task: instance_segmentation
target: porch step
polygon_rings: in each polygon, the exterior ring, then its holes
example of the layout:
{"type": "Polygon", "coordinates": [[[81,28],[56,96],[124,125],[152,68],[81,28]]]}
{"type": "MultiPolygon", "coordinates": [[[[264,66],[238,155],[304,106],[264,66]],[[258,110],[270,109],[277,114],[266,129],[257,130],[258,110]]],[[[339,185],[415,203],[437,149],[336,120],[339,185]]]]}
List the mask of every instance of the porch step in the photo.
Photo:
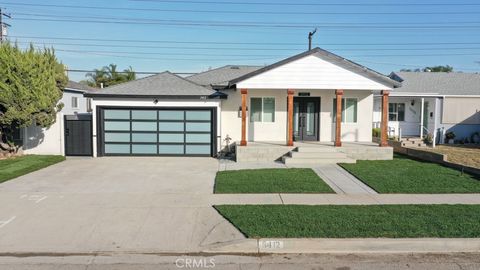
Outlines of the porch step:
{"type": "Polygon", "coordinates": [[[346,163],[356,163],[356,159],[346,158],[296,158],[288,157],[284,156],[282,159],[285,165],[291,165],[306,164],[310,165],[315,164],[327,164],[346,163]]]}
{"type": "Polygon", "coordinates": [[[348,163],[356,163],[356,160],[348,157],[345,153],[339,151],[337,148],[324,146],[298,146],[294,151],[290,151],[288,155],[282,157],[282,161],[287,165],[301,165],[303,164],[308,165],[325,164],[348,163]]]}
{"type": "Polygon", "coordinates": [[[307,159],[311,158],[316,159],[325,159],[344,158],[348,158],[348,157],[345,153],[339,152],[301,152],[291,151],[290,153],[290,157],[297,159],[307,159]]]}
{"type": "Polygon", "coordinates": [[[415,138],[407,138],[402,140],[401,142],[401,146],[404,147],[425,147],[427,146],[421,138],[413,137],[415,138]]]}
{"type": "Polygon", "coordinates": [[[302,147],[297,147],[296,151],[300,153],[333,153],[338,152],[336,148],[329,146],[311,146],[313,147],[307,146],[300,146],[302,147]]]}

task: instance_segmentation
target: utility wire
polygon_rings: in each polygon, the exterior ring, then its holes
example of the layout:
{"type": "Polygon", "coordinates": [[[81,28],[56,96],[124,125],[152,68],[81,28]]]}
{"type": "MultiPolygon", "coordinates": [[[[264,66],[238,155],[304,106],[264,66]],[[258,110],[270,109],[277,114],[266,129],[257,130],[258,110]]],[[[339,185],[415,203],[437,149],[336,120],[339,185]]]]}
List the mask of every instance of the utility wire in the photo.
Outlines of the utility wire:
{"type": "MultiPolygon", "coordinates": [[[[399,15],[410,14],[415,15],[438,14],[442,15],[449,14],[472,14],[471,11],[417,11],[413,12],[409,11],[403,12],[345,12],[309,11],[273,11],[269,10],[265,11],[223,10],[212,10],[190,9],[150,8],[140,8],[130,7],[126,8],[120,7],[91,6],[77,5],[40,4],[8,2],[2,2],[0,4],[12,6],[34,6],[39,7],[60,8],[81,9],[104,10],[136,11],[159,12],[186,13],[201,13],[224,14],[259,14],[282,15],[326,15],[330,14],[335,15],[340,15],[345,14],[349,15],[353,14],[362,15],[380,14],[395,15],[399,15]]],[[[463,4],[429,4],[428,6],[436,5],[439,6],[480,6],[480,3],[470,4],[463,4]]],[[[419,6],[421,5],[409,4],[397,4],[392,6],[419,6]]],[[[390,6],[385,4],[377,3],[379,4],[372,4],[372,6],[390,6]]],[[[352,6],[357,7],[362,5],[353,3],[349,5],[352,6]]],[[[345,6],[341,4],[331,4],[331,6],[338,5],[345,6]]],[[[282,3],[274,3],[278,6],[282,3]]],[[[427,6],[427,4],[423,4],[420,6],[427,6]]],[[[371,5],[363,4],[367,7],[371,5]]]]}
{"type": "MultiPolygon", "coordinates": [[[[150,43],[181,44],[193,44],[216,45],[214,44],[223,45],[250,45],[269,46],[276,45],[280,46],[287,45],[305,45],[305,43],[293,42],[244,42],[242,41],[234,42],[218,40],[209,41],[187,40],[182,41],[176,40],[157,40],[135,39],[116,39],[94,38],[61,37],[56,36],[34,36],[14,35],[10,35],[11,38],[25,38],[34,39],[57,40],[86,41],[92,41],[121,43],[125,42],[132,43],[150,43]]],[[[415,46],[417,45],[422,46],[445,45],[476,45],[480,44],[480,40],[479,42],[400,42],[382,43],[378,42],[372,43],[373,42],[363,43],[322,43],[322,45],[335,46],[411,46],[415,46]]]]}
{"type": "Polygon", "coordinates": [[[237,23],[233,23],[223,22],[219,23],[199,22],[168,22],[124,21],[89,20],[75,19],[49,19],[27,18],[15,18],[15,20],[32,21],[59,22],[87,23],[106,24],[116,24],[139,25],[158,25],[181,26],[220,27],[238,27],[245,28],[243,27],[264,28],[292,28],[302,29],[310,27],[320,27],[324,30],[339,30],[343,31],[345,29],[365,29],[388,30],[397,30],[401,29],[406,30],[441,30],[450,29],[463,30],[480,29],[480,25],[470,26],[402,26],[384,26],[380,25],[376,26],[331,26],[309,25],[308,24],[302,25],[298,25],[280,24],[276,25],[272,24],[259,24],[237,23]]]}
{"type": "MultiPolygon", "coordinates": [[[[274,48],[270,49],[266,48],[251,48],[229,47],[196,47],[162,46],[152,46],[130,45],[106,44],[93,44],[71,43],[42,42],[28,41],[15,41],[15,43],[24,44],[44,45],[57,46],[81,46],[88,47],[129,48],[162,49],[170,49],[193,50],[228,50],[239,51],[243,50],[250,51],[286,51],[301,50],[304,49],[299,47],[295,48],[274,48]]],[[[448,50],[480,50],[480,47],[438,47],[436,48],[346,48],[338,48],[332,49],[338,51],[425,51],[448,50]]],[[[182,52],[181,55],[189,55],[189,54],[182,52]]],[[[202,55],[200,54],[191,54],[194,55],[202,55]]],[[[254,55],[257,56],[262,56],[260,55],[254,55]]],[[[228,56],[223,54],[221,55],[228,56]]]]}
{"type": "MultiPolygon", "coordinates": [[[[274,3],[270,2],[263,2],[259,1],[254,2],[244,1],[199,1],[177,0],[129,0],[135,2],[154,2],[158,3],[193,4],[207,4],[230,5],[254,5],[277,6],[437,6],[456,6],[457,4],[449,3],[385,3],[380,2],[376,3],[305,3],[279,2],[275,1],[274,3]]],[[[476,3],[459,3],[457,5],[466,6],[475,6],[480,4],[476,3]]]]}

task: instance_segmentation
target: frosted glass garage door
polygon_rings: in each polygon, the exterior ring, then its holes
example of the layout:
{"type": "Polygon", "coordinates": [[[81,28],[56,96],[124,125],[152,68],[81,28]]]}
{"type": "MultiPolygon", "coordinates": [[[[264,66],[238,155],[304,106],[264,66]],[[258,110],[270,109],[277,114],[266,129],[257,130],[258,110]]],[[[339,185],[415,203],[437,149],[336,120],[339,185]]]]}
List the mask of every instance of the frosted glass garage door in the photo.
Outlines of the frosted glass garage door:
{"type": "Polygon", "coordinates": [[[104,155],[189,155],[212,156],[213,130],[213,111],[209,109],[172,109],[103,109],[102,118],[102,149],[104,155]]]}

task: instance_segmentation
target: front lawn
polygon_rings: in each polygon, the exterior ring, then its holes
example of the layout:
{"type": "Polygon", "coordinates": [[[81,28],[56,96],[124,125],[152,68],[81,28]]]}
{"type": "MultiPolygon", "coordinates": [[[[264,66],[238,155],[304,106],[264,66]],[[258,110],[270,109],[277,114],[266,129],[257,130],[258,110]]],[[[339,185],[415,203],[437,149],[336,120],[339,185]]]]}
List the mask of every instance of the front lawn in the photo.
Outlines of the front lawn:
{"type": "Polygon", "coordinates": [[[312,169],[303,169],[293,168],[291,169],[260,169],[250,170],[222,171],[218,172],[215,181],[215,193],[335,193],[312,169]]]}
{"type": "Polygon", "coordinates": [[[480,193],[480,179],[472,175],[464,174],[457,170],[446,167],[439,164],[414,160],[402,155],[395,155],[393,160],[367,161],[359,161],[355,164],[339,164],[356,177],[380,193],[480,193]]]}
{"type": "Polygon", "coordinates": [[[45,155],[28,155],[24,156],[16,157],[3,160],[0,160],[0,183],[29,173],[49,166],[54,164],[65,160],[65,157],[61,156],[45,155]]]}
{"type": "Polygon", "coordinates": [[[473,238],[480,237],[480,205],[345,205],[324,205],[318,206],[296,205],[221,205],[214,208],[249,238],[417,238],[428,237],[451,238],[473,238]]]}

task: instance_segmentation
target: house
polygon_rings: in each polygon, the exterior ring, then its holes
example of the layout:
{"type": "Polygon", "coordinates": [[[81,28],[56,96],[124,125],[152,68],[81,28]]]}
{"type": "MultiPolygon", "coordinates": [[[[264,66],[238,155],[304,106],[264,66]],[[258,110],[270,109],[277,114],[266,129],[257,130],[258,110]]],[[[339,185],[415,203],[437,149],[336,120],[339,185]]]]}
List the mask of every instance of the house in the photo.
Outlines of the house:
{"type": "MultiPolygon", "coordinates": [[[[391,93],[389,101],[389,135],[399,137],[423,137],[429,134],[435,137],[435,143],[444,143],[445,132],[454,132],[459,140],[470,137],[474,132],[480,132],[480,74],[476,73],[440,72],[399,72],[390,74],[391,78],[402,82],[402,86],[391,93]]],[[[376,95],[374,105],[374,126],[379,126],[381,121],[381,97],[376,95]]]]}
{"type": "Polygon", "coordinates": [[[114,86],[95,92],[86,92],[84,96],[91,99],[92,115],[92,142],[93,156],[179,155],[198,156],[215,156],[225,145],[225,140],[231,140],[241,147],[247,149],[258,143],[265,142],[292,148],[296,143],[307,141],[330,144],[341,147],[344,142],[372,144],[372,122],[374,95],[382,92],[384,109],[382,125],[385,131],[380,145],[386,146],[387,114],[389,92],[402,85],[398,81],[320,48],[316,48],[267,66],[227,66],[184,78],[167,72],[114,86]]]}
{"type": "Polygon", "coordinates": [[[69,81],[63,92],[63,96],[59,102],[63,104],[63,108],[57,115],[55,124],[48,128],[42,128],[35,125],[32,125],[26,128],[20,129],[16,136],[15,140],[22,145],[21,151],[26,154],[44,154],[65,155],[65,137],[64,116],[68,116],[75,117],[83,115],[90,115],[91,113],[89,105],[89,100],[82,95],[88,91],[96,91],[97,89],[75,82],[69,81]]]}

